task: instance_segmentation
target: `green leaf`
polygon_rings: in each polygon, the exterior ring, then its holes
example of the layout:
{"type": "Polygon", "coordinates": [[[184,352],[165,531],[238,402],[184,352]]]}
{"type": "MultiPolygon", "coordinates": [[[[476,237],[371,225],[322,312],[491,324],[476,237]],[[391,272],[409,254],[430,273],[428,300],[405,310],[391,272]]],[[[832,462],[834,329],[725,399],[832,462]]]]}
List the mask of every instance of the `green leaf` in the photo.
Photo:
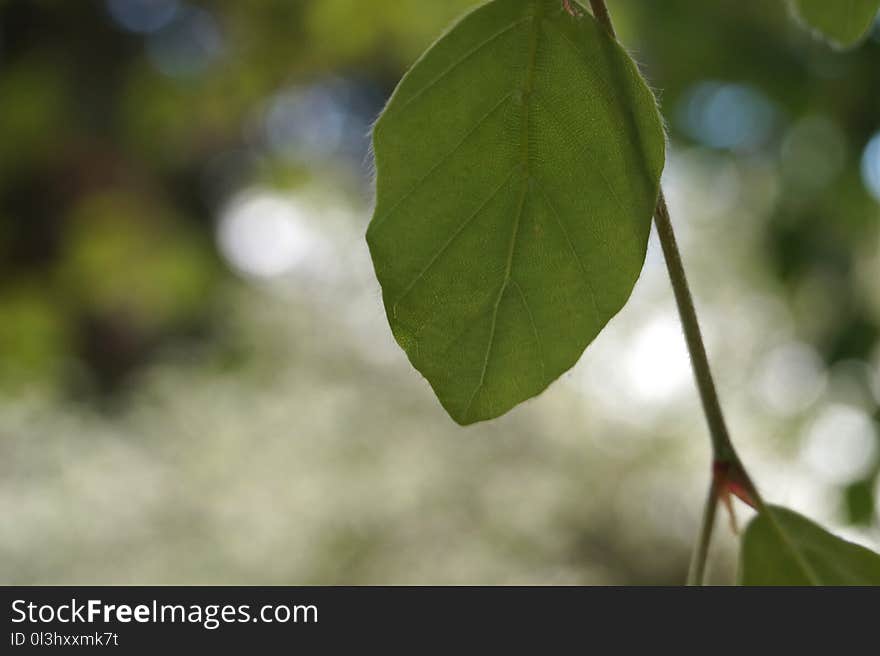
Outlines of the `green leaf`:
{"type": "Polygon", "coordinates": [[[414,366],[428,379],[443,406],[458,423],[467,424],[500,416],[522,401],[537,395],[575,363],[587,346],[626,302],[642,268],[665,155],[665,138],[655,99],[625,51],[588,15],[575,19],[563,11],[561,0],[495,0],[470,13],[437,42],[405,76],[373,130],[377,176],[376,211],[366,234],[392,331],[414,366]]]}
{"type": "Polygon", "coordinates": [[[880,555],[835,536],[801,515],[781,507],[770,506],[750,523],[743,537],[740,565],[740,584],[745,585],[770,585],[774,586],[797,585],[880,585],[880,555]]]}
{"type": "Polygon", "coordinates": [[[880,7],[880,0],[791,0],[791,5],[794,12],[809,27],[817,31],[837,47],[850,47],[859,42],[868,32],[880,7]]]}

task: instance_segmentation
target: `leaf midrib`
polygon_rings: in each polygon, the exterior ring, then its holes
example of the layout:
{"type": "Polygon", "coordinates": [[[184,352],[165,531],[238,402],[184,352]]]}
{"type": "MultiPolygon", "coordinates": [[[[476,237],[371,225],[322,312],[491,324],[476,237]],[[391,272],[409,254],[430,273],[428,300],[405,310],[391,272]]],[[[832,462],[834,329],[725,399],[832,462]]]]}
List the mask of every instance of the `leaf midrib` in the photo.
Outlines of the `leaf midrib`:
{"type": "Polygon", "coordinates": [[[792,554],[794,560],[802,571],[809,582],[811,586],[822,586],[821,580],[817,574],[785,530],[777,518],[772,508],[765,507],[763,511],[785,546],[792,554]]]}
{"type": "MultiPolygon", "coordinates": [[[[529,56],[522,94],[523,113],[521,126],[520,163],[523,186],[512,230],[506,264],[504,278],[493,306],[488,342],[478,383],[472,393],[462,416],[463,420],[467,421],[477,396],[485,384],[486,375],[495,341],[499,308],[510,283],[513,263],[522,215],[529,189],[530,173],[530,129],[531,97],[534,91],[536,68],[544,6],[542,2],[533,3],[534,10],[531,16],[531,28],[529,34],[529,56]]],[[[540,342],[535,328],[537,342],[540,342]]]]}
{"type": "Polygon", "coordinates": [[[510,92],[503,97],[467,131],[461,140],[438,160],[397,202],[383,215],[373,221],[371,229],[374,233],[411,197],[448,161],[458,153],[470,139],[512,96],[514,92],[510,92]]]}

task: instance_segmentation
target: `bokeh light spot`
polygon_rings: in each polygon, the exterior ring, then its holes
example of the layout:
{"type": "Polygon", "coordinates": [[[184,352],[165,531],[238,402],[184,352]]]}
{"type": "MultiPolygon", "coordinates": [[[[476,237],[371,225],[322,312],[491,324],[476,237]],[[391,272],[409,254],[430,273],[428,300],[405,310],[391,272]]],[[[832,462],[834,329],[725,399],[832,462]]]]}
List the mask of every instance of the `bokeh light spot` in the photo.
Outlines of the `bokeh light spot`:
{"type": "Polygon", "coordinates": [[[833,404],[823,410],[807,428],[801,455],[806,464],[818,474],[829,482],[842,485],[856,481],[869,473],[876,463],[878,452],[878,436],[871,417],[860,409],[842,404],[833,404]]]}
{"type": "Polygon", "coordinates": [[[683,389],[690,379],[690,361],[681,328],[676,317],[671,314],[662,314],[651,319],[636,333],[629,348],[624,357],[624,368],[629,386],[633,392],[646,401],[662,402],[671,400],[683,389]]]}
{"type": "Polygon", "coordinates": [[[862,156],[861,169],[863,181],[871,195],[880,202],[880,132],[877,132],[868,143],[862,156]]]}
{"type": "Polygon", "coordinates": [[[362,162],[368,150],[370,123],[381,109],[383,99],[374,89],[343,78],[331,78],[320,83],[282,89],[269,99],[263,117],[263,133],[267,148],[273,153],[289,161],[299,164],[311,164],[315,159],[348,158],[362,162]]]}
{"type": "Polygon", "coordinates": [[[128,31],[143,34],[154,33],[169,24],[174,18],[180,7],[178,0],[106,0],[107,11],[116,24],[128,31]]]}
{"type": "Polygon", "coordinates": [[[765,405],[774,413],[781,416],[791,416],[808,409],[819,397],[827,385],[827,376],[821,358],[814,348],[802,343],[792,342],[773,349],[762,362],[756,377],[756,389],[765,405]]]}
{"type": "Polygon", "coordinates": [[[320,239],[307,227],[305,219],[306,210],[294,199],[269,191],[253,190],[233,199],[221,214],[217,229],[217,240],[221,253],[233,269],[246,277],[269,278],[280,276],[290,271],[305,260],[312,251],[318,249],[320,239]]]}
{"type": "Polygon", "coordinates": [[[762,93],[752,87],[740,84],[707,81],[698,84],[688,92],[678,114],[678,124],[688,136],[710,147],[719,149],[750,150],[762,146],[769,138],[776,122],[777,114],[775,107],[762,93]]]}
{"type": "Polygon", "coordinates": [[[218,24],[212,14],[202,9],[188,8],[177,12],[173,20],[160,30],[149,37],[147,47],[150,60],[160,72],[170,77],[181,78],[191,77],[203,73],[224,51],[224,40],[218,24]]]}

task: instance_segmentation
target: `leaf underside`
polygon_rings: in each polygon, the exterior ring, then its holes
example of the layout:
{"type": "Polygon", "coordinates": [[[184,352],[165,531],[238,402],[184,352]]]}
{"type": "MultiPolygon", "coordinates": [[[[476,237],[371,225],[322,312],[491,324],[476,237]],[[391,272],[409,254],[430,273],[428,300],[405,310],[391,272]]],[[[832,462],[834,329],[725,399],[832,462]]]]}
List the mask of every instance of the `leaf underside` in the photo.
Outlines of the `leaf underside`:
{"type": "Polygon", "coordinates": [[[869,586],[880,585],[880,555],[835,536],[801,515],[781,507],[770,506],[750,523],[743,537],[739,577],[741,585],[788,586],[818,585],[827,586],[869,586]]]}
{"type": "Polygon", "coordinates": [[[470,13],[437,42],[405,76],[376,125],[374,135],[377,188],[376,211],[366,234],[392,331],[414,365],[429,381],[443,406],[458,423],[468,424],[496,417],[539,393],[576,363],[586,347],[626,302],[642,268],[665,155],[664,134],[655,99],[626,52],[588,15],[575,19],[563,11],[559,0],[494,0],[470,13]]]}
{"type": "Polygon", "coordinates": [[[854,46],[866,36],[880,8],[880,0],[791,0],[791,5],[795,13],[807,26],[816,31],[837,47],[845,48],[854,46]]]}

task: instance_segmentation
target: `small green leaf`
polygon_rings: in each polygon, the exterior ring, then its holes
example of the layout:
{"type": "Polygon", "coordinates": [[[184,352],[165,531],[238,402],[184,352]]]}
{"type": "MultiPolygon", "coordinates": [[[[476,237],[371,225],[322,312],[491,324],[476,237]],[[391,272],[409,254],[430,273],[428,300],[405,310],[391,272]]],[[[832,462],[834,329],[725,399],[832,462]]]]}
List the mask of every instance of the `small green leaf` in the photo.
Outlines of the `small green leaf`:
{"type": "Polygon", "coordinates": [[[880,555],[835,536],[801,515],[781,507],[770,506],[750,523],[743,537],[739,576],[741,585],[823,585],[827,586],[880,585],[880,555]]]}
{"type": "Polygon", "coordinates": [[[626,302],[642,268],[665,155],[665,137],[655,99],[628,55],[589,14],[577,19],[564,12],[560,0],[494,0],[467,15],[433,46],[403,79],[373,130],[377,175],[377,202],[367,237],[392,331],[414,366],[428,379],[444,408],[463,425],[496,417],[539,393],[576,362],[586,347],[626,302]]]}
{"type": "Polygon", "coordinates": [[[794,12],[809,27],[817,31],[834,45],[845,48],[857,44],[868,32],[880,7],[880,0],[791,0],[791,5],[794,12]]]}

